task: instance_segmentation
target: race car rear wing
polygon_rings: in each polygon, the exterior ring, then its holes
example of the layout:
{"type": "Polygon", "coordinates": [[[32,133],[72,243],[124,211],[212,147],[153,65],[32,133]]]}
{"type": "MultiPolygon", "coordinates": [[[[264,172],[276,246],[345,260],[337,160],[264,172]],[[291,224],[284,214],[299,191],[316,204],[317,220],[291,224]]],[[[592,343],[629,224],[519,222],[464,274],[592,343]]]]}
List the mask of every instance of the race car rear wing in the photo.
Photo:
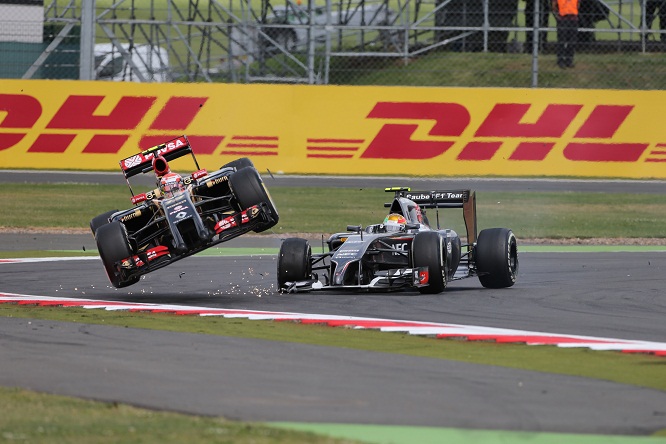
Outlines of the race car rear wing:
{"type": "Polygon", "coordinates": [[[167,142],[147,149],[139,153],[124,159],[120,160],[120,167],[126,179],[141,173],[146,173],[152,170],[152,162],[154,157],[158,155],[162,156],[168,161],[190,154],[191,154],[198,170],[200,168],[197,161],[188,139],[186,135],[183,135],[167,142]]]}
{"type": "MultiPolygon", "coordinates": [[[[413,191],[409,188],[403,187],[384,188],[386,192],[394,192],[396,197],[403,197],[409,199],[423,208],[463,208],[463,217],[466,227],[468,243],[471,244],[476,242],[477,236],[476,202],[475,190],[443,190],[421,191],[413,191]]],[[[390,207],[391,203],[385,204],[385,207],[390,207]]]]}

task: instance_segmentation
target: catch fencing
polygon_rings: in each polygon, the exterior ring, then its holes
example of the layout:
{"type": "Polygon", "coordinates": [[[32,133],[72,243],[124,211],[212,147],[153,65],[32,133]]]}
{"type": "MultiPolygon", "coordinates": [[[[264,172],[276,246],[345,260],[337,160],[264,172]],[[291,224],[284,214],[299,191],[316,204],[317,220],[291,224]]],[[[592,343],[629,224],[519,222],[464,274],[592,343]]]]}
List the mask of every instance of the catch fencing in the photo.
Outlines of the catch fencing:
{"type": "Polygon", "coordinates": [[[559,68],[556,62],[557,41],[556,22],[549,0],[212,0],[203,3],[196,0],[95,1],[53,0],[40,1],[0,0],[0,52],[3,56],[0,78],[103,80],[157,82],[291,83],[357,85],[535,87],[633,89],[666,89],[666,0],[580,0],[579,29],[573,68],[559,68]]]}

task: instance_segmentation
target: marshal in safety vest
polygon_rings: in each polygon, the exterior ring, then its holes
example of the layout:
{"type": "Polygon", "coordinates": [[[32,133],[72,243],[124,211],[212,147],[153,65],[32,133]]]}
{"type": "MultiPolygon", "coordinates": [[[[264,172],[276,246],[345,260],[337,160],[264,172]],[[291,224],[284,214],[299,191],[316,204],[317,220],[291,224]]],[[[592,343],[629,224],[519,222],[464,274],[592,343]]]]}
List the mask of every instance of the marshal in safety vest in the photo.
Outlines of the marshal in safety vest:
{"type": "Polygon", "coordinates": [[[578,0],[553,0],[553,7],[557,6],[557,10],[560,16],[573,15],[578,15],[578,0]]]}

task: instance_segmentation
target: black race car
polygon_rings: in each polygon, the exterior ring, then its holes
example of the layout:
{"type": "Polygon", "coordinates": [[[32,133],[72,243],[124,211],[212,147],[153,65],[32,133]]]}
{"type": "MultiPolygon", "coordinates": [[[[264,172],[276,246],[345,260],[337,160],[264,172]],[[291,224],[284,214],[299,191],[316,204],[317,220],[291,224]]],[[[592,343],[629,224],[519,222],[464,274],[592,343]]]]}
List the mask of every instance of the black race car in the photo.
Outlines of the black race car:
{"type": "Polygon", "coordinates": [[[370,225],[364,228],[360,226],[347,226],[347,232],[334,234],[327,240],[328,252],[313,255],[309,241],[299,238],[289,238],[282,241],[277,264],[277,276],[279,289],[284,292],[343,289],[387,291],[412,288],[427,294],[440,294],[451,281],[477,276],[484,287],[493,288],[512,287],[516,281],[518,269],[518,254],[516,237],[510,229],[502,228],[483,229],[477,236],[476,193],[470,190],[412,191],[408,188],[388,188],[385,190],[396,194],[392,202],[384,205],[389,208],[389,215],[383,224],[370,225]],[[467,237],[464,245],[455,230],[439,228],[439,211],[437,215],[437,228],[431,228],[424,209],[462,208],[467,237]]]}
{"type": "Polygon", "coordinates": [[[210,173],[200,168],[187,137],[182,136],[119,161],[130,190],[134,207],[123,211],[113,210],[92,218],[90,225],[102,261],[111,284],[118,289],[138,282],[141,276],[210,247],[252,231],[261,233],[278,223],[278,212],[260,176],[249,158],[240,158],[223,166],[218,170],[210,173]],[[146,193],[134,194],[129,178],[144,173],[156,174],[158,188],[146,193]],[[185,177],[171,171],[168,161],[190,154],[198,170],[185,177]]]}

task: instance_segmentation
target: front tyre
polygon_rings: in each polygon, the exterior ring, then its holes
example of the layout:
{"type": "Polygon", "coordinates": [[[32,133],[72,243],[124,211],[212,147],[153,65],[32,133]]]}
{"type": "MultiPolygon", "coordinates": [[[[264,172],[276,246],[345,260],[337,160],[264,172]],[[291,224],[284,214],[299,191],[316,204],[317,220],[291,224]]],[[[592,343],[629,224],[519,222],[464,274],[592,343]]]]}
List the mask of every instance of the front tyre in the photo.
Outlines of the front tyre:
{"type": "Polygon", "coordinates": [[[437,294],[443,292],[447,286],[446,253],[443,237],[440,234],[434,231],[421,232],[416,234],[412,242],[412,247],[413,267],[428,267],[428,285],[417,289],[423,294],[437,294]]]}
{"type": "Polygon", "coordinates": [[[109,223],[109,218],[119,210],[112,210],[107,212],[106,212],[95,217],[91,220],[90,225],[91,230],[94,236],[98,228],[109,223]]]}
{"type": "Polygon", "coordinates": [[[234,168],[237,170],[250,167],[254,168],[254,164],[253,164],[252,160],[246,157],[243,157],[230,162],[222,166],[220,169],[227,168],[234,168]]]}
{"type": "Polygon", "coordinates": [[[95,237],[99,254],[110,282],[114,287],[119,288],[125,287],[133,284],[139,281],[140,277],[134,277],[127,281],[121,280],[121,274],[116,264],[120,261],[129,257],[133,254],[128,238],[125,226],[120,221],[115,221],[99,227],[96,232],[95,237]]]}
{"type": "Polygon", "coordinates": [[[231,188],[239,203],[242,210],[263,203],[267,206],[268,215],[270,220],[254,230],[256,233],[262,232],[272,227],[278,223],[279,217],[277,210],[259,174],[256,169],[247,167],[237,171],[229,176],[229,180],[231,188]]]}
{"type": "Polygon", "coordinates": [[[291,282],[302,281],[310,279],[312,274],[311,267],[311,247],[307,240],[299,238],[287,238],[282,242],[278,256],[277,267],[277,276],[279,290],[286,287],[287,282],[291,282]]]}
{"type": "Polygon", "coordinates": [[[487,288],[504,288],[513,286],[516,281],[518,269],[518,257],[516,237],[511,230],[504,228],[493,228],[482,230],[479,234],[474,253],[476,263],[476,267],[479,279],[482,285],[487,288]]]}

